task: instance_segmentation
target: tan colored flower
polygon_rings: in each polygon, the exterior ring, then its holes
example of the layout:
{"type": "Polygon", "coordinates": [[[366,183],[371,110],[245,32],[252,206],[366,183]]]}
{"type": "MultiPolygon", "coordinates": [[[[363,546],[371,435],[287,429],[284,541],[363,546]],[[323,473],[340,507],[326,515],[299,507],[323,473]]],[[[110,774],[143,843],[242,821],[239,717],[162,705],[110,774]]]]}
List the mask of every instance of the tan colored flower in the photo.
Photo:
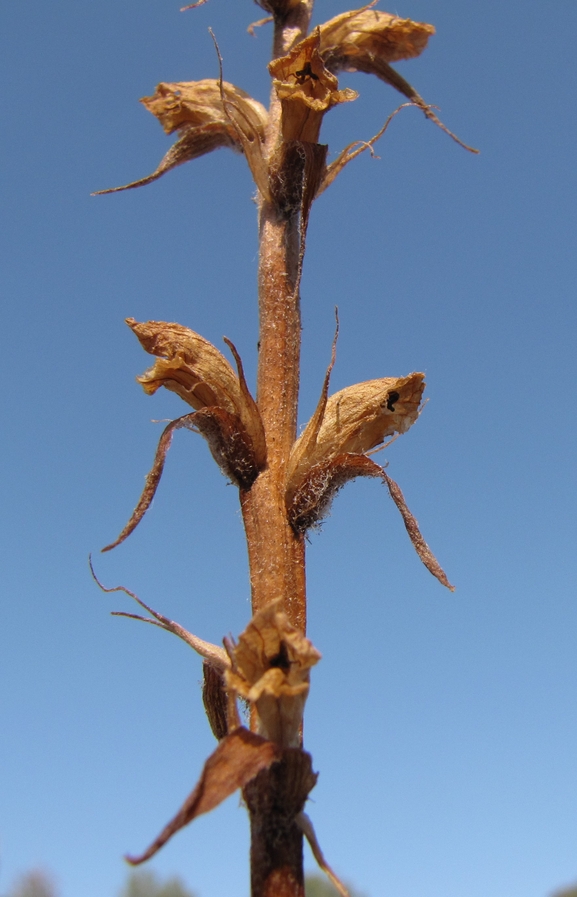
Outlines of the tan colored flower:
{"type": "Polygon", "coordinates": [[[397,17],[368,7],[338,15],[320,27],[321,38],[319,51],[327,68],[334,72],[343,69],[378,73],[379,62],[390,63],[418,56],[424,49],[430,36],[435,33],[435,28],[431,25],[397,17]]]}
{"type": "Polygon", "coordinates": [[[141,186],[155,180],[176,166],[222,147],[227,147],[245,154],[256,184],[263,194],[267,195],[267,172],[262,151],[269,114],[262,105],[236,86],[213,79],[206,79],[197,82],[159,83],[153,96],[141,98],[141,102],[160,122],[166,133],[171,134],[178,130],[180,137],[151,175],[122,187],[99,192],[106,193],[141,186]]]}
{"type": "Polygon", "coordinates": [[[147,394],[152,395],[162,386],[176,393],[186,402],[197,410],[208,408],[219,408],[238,418],[252,441],[259,465],[263,464],[266,452],[263,430],[259,412],[245,382],[239,357],[231,343],[227,341],[239,366],[239,375],[235,373],[228,361],[209,341],[193,331],[179,324],[153,321],[139,323],[130,318],[126,321],[146,351],[158,357],[155,365],[138,378],[147,394]]]}
{"type": "Polygon", "coordinates": [[[338,90],[338,81],[324,65],[319,51],[320,39],[320,32],[318,28],[314,33],[296,45],[287,56],[273,60],[268,66],[273,78],[273,84],[281,102],[282,112],[282,131],[284,141],[296,140],[303,142],[318,143],[323,116],[332,106],[355,99],[359,95],[351,89],[338,90]]]}
{"type": "Polygon", "coordinates": [[[417,419],[424,386],[424,374],[414,373],[405,378],[385,378],[363,382],[344,389],[321,402],[317,411],[293,447],[288,468],[288,490],[287,495],[289,502],[309,470],[317,464],[327,462],[344,453],[363,454],[380,445],[387,437],[406,432],[417,419]]]}
{"type": "Polygon", "coordinates": [[[310,668],[320,660],[320,655],[309,640],[290,624],[279,599],[255,615],[240,637],[231,657],[233,669],[225,672],[227,687],[240,697],[255,705],[259,721],[259,733],[268,739],[287,747],[298,746],[305,702],[308,695],[310,668]]]}

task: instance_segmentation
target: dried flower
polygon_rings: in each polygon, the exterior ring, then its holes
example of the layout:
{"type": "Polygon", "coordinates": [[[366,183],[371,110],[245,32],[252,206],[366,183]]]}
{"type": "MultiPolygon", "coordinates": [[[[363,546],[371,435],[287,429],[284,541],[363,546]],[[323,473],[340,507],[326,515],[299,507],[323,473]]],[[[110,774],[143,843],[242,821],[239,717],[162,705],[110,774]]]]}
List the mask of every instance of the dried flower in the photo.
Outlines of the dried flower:
{"type": "Polygon", "coordinates": [[[262,149],[269,115],[263,106],[235,85],[213,79],[206,79],[197,82],[159,83],[153,96],[142,98],[141,102],[160,122],[167,134],[177,131],[182,135],[165,156],[156,170],[151,175],[122,187],[99,192],[106,193],[141,186],[155,180],[163,174],[177,166],[221,147],[227,147],[245,154],[256,184],[265,196],[267,189],[267,175],[262,149]]]}
{"type": "Polygon", "coordinates": [[[231,343],[227,340],[238,366],[238,376],[220,352],[207,340],[193,331],[179,324],[153,321],[140,323],[129,317],[127,322],[147,352],[158,357],[156,363],[138,379],[147,394],[152,395],[162,386],[174,392],[195,409],[218,408],[239,420],[252,443],[257,465],[264,466],[266,455],[266,446],[262,423],[258,409],[246,385],[239,356],[231,343]]]}
{"type": "Polygon", "coordinates": [[[344,389],[327,399],[323,396],[315,414],[294,446],[290,458],[287,476],[287,499],[289,503],[309,470],[321,462],[328,462],[345,453],[363,454],[381,444],[387,437],[406,432],[417,419],[422,395],[425,386],[423,373],[415,373],[403,378],[384,378],[363,382],[344,389]]]}
{"type": "Polygon", "coordinates": [[[269,65],[269,70],[274,79],[273,84],[281,102],[282,112],[282,134],[284,142],[294,140],[313,143],[318,143],[321,124],[324,114],[335,105],[357,99],[357,92],[349,89],[338,90],[338,81],[325,66],[319,52],[320,32],[317,28],[314,33],[296,45],[287,56],[275,59],[269,65]]]}
{"type": "Polygon", "coordinates": [[[259,723],[259,734],[288,748],[300,745],[300,731],[304,708],[309,689],[310,668],[319,661],[320,655],[309,640],[290,624],[286,615],[281,609],[282,601],[276,600],[256,614],[240,637],[231,655],[232,669],[225,672],[227,687],[238,696],[250,702],[256,707],[259,723]]]}
{"type": "Polygon", "coordinates": [[[390,63],[418,56],[426,47],[429,37],[435,33],[435,28],[431,25],[397,17],[368,6],[363,8],[344,13],[328,21],[320,27],[321,38],[319,51],[327,68],[334,73],[341,70],[372,72],[378,74],[378,67],[381,62],[390,63]]]}

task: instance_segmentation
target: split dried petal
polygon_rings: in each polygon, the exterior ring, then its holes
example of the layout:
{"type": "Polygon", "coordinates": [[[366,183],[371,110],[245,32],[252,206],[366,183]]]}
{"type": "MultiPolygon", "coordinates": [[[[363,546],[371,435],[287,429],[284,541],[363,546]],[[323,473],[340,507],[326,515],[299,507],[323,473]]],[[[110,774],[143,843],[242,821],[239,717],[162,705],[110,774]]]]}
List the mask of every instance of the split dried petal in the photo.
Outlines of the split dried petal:
{"type": "Polygon", "coordinates": [[[205,763],[201,776],[195,788],[177,814],[165,827],[145,852],[138,856],[126,856],[127,861],[132,865],[138,865],[156,854],[160,849],[173,835],[200,815],[212,810],[238,789],[244,787],[261,771],[268,768],[283,757],[279,746],[242,727],[240,727],[222,739],[214,752],[205,763]]]}
{"type": "Polygon", "coordinates": [[[320,26],[320,52],[326,65],[331,71],[346,70],[355,70],[357,60],[361,65],[369,64],[371,60],[381,60],[389,63],[416,57],[426,48],[429,37],[435,33],[435,27],[428,24],[405,19],[374,9],[372,5],[339,15],[320,26]]]}
{"type": "Polygon", "coordinates": [[[310,668],[319,661],[321,656],[309,640],[290,624],[279,599],[256,614],[240,637],[233,651],[232,668],[226,672],[227,687],[238,696],[248,701],[256,707],[260,734],[273,741],[287,747],[297,747],[300,742],[300,731],[306,699],[309,691],[310,668]]]}
{"type": "Polygon", "coordinates": [[[318,143],[323,116],[329,109],[338,104],[356,99],[358,94],[351,89],[338,90],[338,80],[325,66],[319,52],[320,32],[317,28],[314,33],[296,45],[287,56],[275,59],[269,65],[269,70],[274,79],[273,84],[282,107],[282,132],[284,141],[300,141],[312,143],[318,143]]]}

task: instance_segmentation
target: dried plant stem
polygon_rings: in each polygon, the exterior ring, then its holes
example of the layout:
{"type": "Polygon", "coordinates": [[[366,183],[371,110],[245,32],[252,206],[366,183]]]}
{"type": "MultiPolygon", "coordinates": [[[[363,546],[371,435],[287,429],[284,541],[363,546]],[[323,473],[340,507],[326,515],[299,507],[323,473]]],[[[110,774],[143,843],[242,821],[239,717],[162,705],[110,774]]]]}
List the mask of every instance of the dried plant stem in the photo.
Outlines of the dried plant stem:
{"type": "Polygon", "coordinates": [[[267,469],[260,474],[251,489],[242,493],[241,500],[248,546],[252,593],[253,614],[279,597],[291,622],[304,633],[306,625],[304,537],[294,532],[288,521],[285,503],[287,460],[296,435],[300,353],[300,305],[297,280],[298,276],[299,237],[297,216],[281,216],[272,205],[265,203],[261,206],[259,282],[260,333],[257,401],[265,429],[267,446],[267,469]]]}
{"type": "MultiPolygon", "coordinates": [[[[267,449],[267,465],[249,490],[241,490],[241,504],[248,548],[253,615],[278,597],[291,623],[304,633],[306,629],[305,543],[303,534],[295,532],[288,521],[286,506],[286,468],[290,451],[296,437],[300,366],[301,325],[299,283],[302,260],[298,214],[282,214],[274,204],[261,198],[259,209],[259,349],[257,387],[257,402],[265,430],[267,449]]],[[[244,792],[251,823],[251,897],[304,897],[303,836],[295,820],[309,791],[305,788],[301,802],[293,764],[287,759],[257,777],[244,792]]],[[[297,41],[306,35],[313,2],[300,3],[290,22],[274,23],[273,58],[283,55],[297,41]]],[[[269,156],[274,153],[280,137],[280,108],[273,89],[267,138],[269,156]]],[[[297,767],[305,755],[295,751],[297,767]]]]}

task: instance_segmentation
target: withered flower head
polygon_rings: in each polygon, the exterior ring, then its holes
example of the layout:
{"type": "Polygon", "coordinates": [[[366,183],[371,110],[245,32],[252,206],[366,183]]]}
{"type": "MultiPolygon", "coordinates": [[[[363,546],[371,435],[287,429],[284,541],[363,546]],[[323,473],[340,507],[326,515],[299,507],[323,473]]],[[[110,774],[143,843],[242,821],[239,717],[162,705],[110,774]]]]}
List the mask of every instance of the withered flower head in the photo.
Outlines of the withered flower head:
{"type": "Polygon", "coordinates": [[[220,406],[233,413],[240,413],[242,402],[238,378],[227,360],[212,344],[197,333],[181,325],[174,323],[151,321],[140,323],[129,317],[127,323],[148,353],[159,357],[153,366],[138,378],[147,394],[152,395],[162,386],[176,393],[186,402],[197,410],[209,406],[220,406]]]}
{"type": "Polygon", "coordinates": [[[367,7],[345,13],[330,20],[320,27],[320,44],[319,51],[327,67],[334,72],[341,70],[357,70],[378,74],[380,63],[389,63],[418,56],[424,49],[430,36],[435,33],[435,28],[431,25],[399,17],[367,7]]]}
{"type": "Polygon", "coordinates": [[[186,127],[201,128],[217,123],[233,142],[238,142],[238,134],[235,125],[248,133],[258,134],[263,140],[268,117],[264,107],[239,88],[227,82],[222,82],[222,94],[219,81],[214,79],[205,79],[197,82],[159,83],[153,96],[141,98],[141,102],[159,121],[167,134],[186,127]]]}
{"type": "Polygon", "coordinates": [[[279,599],[255,615],[235,646],[232,659],[234,669],[226,671],[226,682],[229,689],[255,706],[258,715],[260,735],[286,747],[298,746],[305,702],[308,694],[310,668],[319,661],[320,655],[309,640],[290,624],[279,599]]]}
{"type": "Polygon", "coordinates": [[[296,140],[304,142],[318,143],[319,135],[323,116],[332,106],[355,99],[359,95],[351,89],[338,90],[338,81],[325,66],[319,52],[320,32],[317,28],[314,33],[296,45],[287,56],[273,60],[269,65],[269,70],[274,79],[273,83],[282,106],[282,131],[284,141],[296,140]]]}
{"type": "Polygon", "coordinates": [[[153,321],[140,323],[130,318],[126,321],[146,351],[158,357],[155,364],[138,379],[147,394],[152,395],[162,386],[176,393],[197,411],[204,409],[218,409],[222,412],[216,424],[214,416],[205,420],[203,433],[211,444],[210,436],[215,426],[222,431],[222,415],[228,415],[240,422],[249,439],[257,467],[261,468],[264,464],[266,455],[265,437],[259,412],[245,382],[240,360],[233,345],[227,340],[238,366],[238,376],[234,371],[228,361],[212,344],[197,333],[179,324],[153,321]]]}
{"type": "Polygon", "coordinates": [[[201,81],[176,83],[159,83],[153,96],[141,98],[141,102],[159,121],[167,134],[178,131],[180,136],[151,175],[122,187],[99,192],[105,193],[141,186],[155,180],[174,167],[222,147],[227,147],[245,154],[255,182],[261,191],[267,196],[267,183],[266,168],[262,151],[268,117],[267,111],[261,104],[235,85],[213,79],[206,79],[201,81]]]}
{"type": "Polygon", "coordinates": [[[364,454],[382,443],[387,437],[406,432],[417,419],[424,386],[424,374],[414,373],[404,378],[385,378],[363,382],[346,388],[332,395],[313,417],[293,447],[288,470],[289,494],[295,490],[307,471],[317,464],[327,462],[344,453],[364,454]]]}

